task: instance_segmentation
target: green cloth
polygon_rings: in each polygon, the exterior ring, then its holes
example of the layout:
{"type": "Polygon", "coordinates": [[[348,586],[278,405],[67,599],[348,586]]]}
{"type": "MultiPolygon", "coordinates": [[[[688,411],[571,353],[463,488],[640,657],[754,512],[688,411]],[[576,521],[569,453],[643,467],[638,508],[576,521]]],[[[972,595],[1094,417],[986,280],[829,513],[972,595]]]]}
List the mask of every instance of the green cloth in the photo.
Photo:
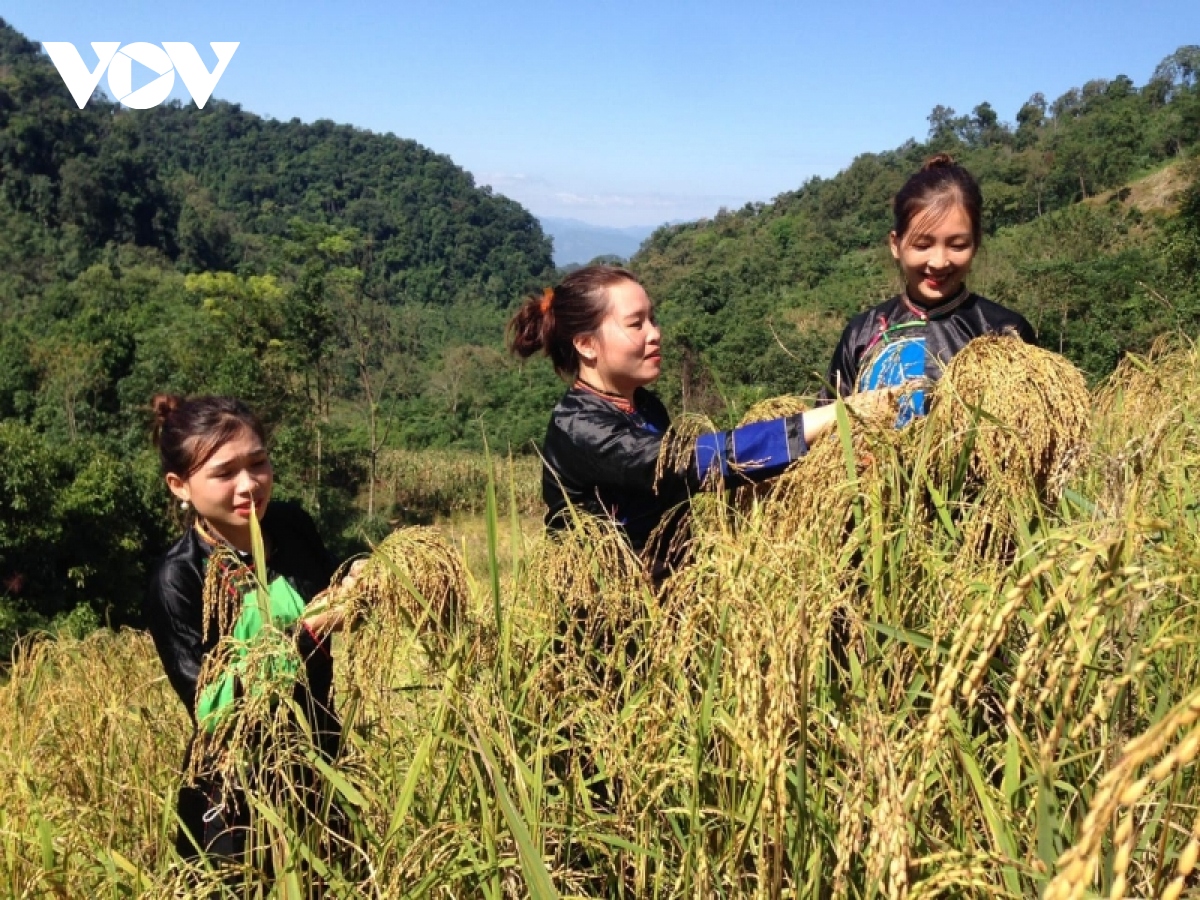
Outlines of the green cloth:
{"type": "MultiPolygon", "coordinates": [[[[235,699],[236,685],[245,668],[245,660],[248,648],[261,631],[263,624],[256,589],[244,594],[242,611],[234,627],[231,639],[234,643],[233,660],[229,670],[201,691],[197,705],[197,719],[201,727],[212,733],[229,710],[235,699]]],[[[306,606],[305,601],[285,578],[278,577],[268,585],[269,607],[273,624],[281,630],[289,628],[299,620],[306,606]]],[[[294,676],[298,673],[299,659],[293,655],[277,663],[274,671],[294,676]]]]}

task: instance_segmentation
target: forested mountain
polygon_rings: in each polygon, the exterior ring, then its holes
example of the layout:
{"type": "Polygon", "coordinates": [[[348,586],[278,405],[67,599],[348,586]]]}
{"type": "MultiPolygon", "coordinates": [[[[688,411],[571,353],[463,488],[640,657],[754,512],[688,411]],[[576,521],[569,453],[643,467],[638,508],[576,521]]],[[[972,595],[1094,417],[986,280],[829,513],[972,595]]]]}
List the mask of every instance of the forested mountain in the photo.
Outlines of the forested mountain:
{"type": "MultiPolygon", "coordinates": [[[[164,547],[173,527],[148,436],[150,397],[160,391],[229,393],[246,398],[272,426],[280,496],[299,496],[318,516],[330,540],[383,530],[393,512],[391,498],[375,496],[377,461],[387,447],[482,446],[529,453],[561,388],[544,362],[519,366],[503,352],[503,324],[522,293],[552,281],[551,246],[534,218],[514,202],[476,187],[470,174],[417,143],[329,122],[273,122],[219,101],[130,111],[96,97],[80,111],[41,49],[0,21],[0,350],[0,646],[17,630],[81,606],[119,622],[136,618],[146,566],[164,547]]],[[[1061,349],[1096,376],[1167,327],[1195,328],[1200,315],[1200,192],[1195,185],[1196,149],[1200,144],[1200,48],[1174,52],[1142,88],[1123,78],[1091,82],[1051,103],[1035,95],[1007,125],[986,102],[964,117],[940,107],[932,111],[928,140],[860,158],[835,178],[813,180],[773,201],[655,232],[632,262],[661,308],[668,360],[661,388],[673,406],[732,415],[758,396],[814,389],[845,320],[898,285],[885,245],[891,194],[932,150],[950,150],[982,178],[987,203],[988,237],[972,286],[1027,313],[1045,344],[1061,349]]]]}
{"type": "MultiPolygon", "coordinates": [[[[359,514],[352,504],[387,440],[425,445],[480,438],[478,398],[484,385],[522,395],[525,377],[514,365],[497,377],[490,370],[511,299],[552,278],[551,246],[534,217],[514,202],[481,187],[449,159],[411,141],[327,122],[273,122],[214,99],[201,111],[190,104],[129,111],[97,95],[80,111],[41,49],[0,21],[0,343],[0,631],[0,635],[85,602],[122,620],[137,613],[146,563],[161,551],[169,533],[166,503],[149,445],[148,402],[157,391],[229,393],[247,398],[273,427],[281,493],[302,496],[334,537],[359,514]]],[[[499,436],[520,444],[535,433],[505,409],[499,436]]],[[[553,377],[543,372],[545,396],[553,396],[553,377]]]]}
{"type": "Polygon", "coordinates": [[[1193,264],[1179,255],[1200,225],[1191,206],[1176,218],[1177,197],[1170,193],[1148,210],[1109,193],[1110,202],[1096,203],[1100,195],[1167,165],[1178,170],[1165,182],[1181,190],[1195,179],[1193,159],[1200,137],[1200,47],[1188,46],[1165,58],[1148,83],[1138,89],[1127,76],[1094,80],[1051,101],[1037,93],[1017,112],[1015,124],[1004,123],[987,101],[965,116],[939,105],[930,113],[928,137],[882,153],[864,153],[835,178],[815,179],[767,204],[755,204],[705,220],[658,230],[632,261],[660,306],[674,355],[664,387],[674,399],[709,410],[728,401],[816,387],[846,317],[897,291],[901,283],[884,245],[890,225],[890,200],[905,179],[933,152],[949,151],[982,181],[987,235],[972,287],[1022,311],[1037,325],[1044,345],[1060,348],[1096,377],[1110,369],[1122,351],[1144,347],[1150,336],[1171,326],[1194,329],[1200,315],[1193,264]]]}
{"type": "Polygon", "coordinates": [[[532,279],[550,268],[550,248],[535,218],[514,202],[475,185],[471,175],[418,143],[321,120],[309,125],[265,119],[218,100],[201,110],[175,103],[145,111],[127,110],[96,95],[82,111],[75,107],[53,67],[36,46],[5,25],[0,28],[0,161],[5,221],[19,220],[22,240],[6,242],[7,262],[18,262],[22,281],[5,285],[4,297],[82,270],[111,244],[154,248],[183,271],[222,270],[264,274],[274,262],[272,239],[289,237],[294,219],[355,229],[364,248],[362,261],[368,288],[390,303],[480,301],[503,305],[532,279]],[[54,267],[36,265],[49,259],[59,261],[54,267]]]}

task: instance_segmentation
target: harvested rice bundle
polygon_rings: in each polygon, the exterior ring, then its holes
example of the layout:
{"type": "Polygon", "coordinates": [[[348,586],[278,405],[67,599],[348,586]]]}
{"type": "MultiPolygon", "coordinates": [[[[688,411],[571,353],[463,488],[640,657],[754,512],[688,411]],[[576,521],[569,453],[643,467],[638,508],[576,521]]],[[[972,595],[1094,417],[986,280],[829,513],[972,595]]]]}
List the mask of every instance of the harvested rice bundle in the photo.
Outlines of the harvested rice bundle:
{"type": "Polygon", "coordinates": [[[337,654],[341,684],[354,698],[362,721],[372,728],[390,729],[390,723],[413,716],[415,699],[409,687],[429,680],[430,663],[448,671],[454,659],[474,658],[477,647],[463,643],[462,638],[477,638],[474,629],[463,629],[469,595],[466,570],[458,554],[439,533],[426,527],[397,530],[380,543],[371,555],[351,568],[352,586],[344,590],[352,630],[343,637],[342,651],[337,654]]]}
{"type": "Polygon", "coordinates": [[[1026,495],[1031,485],[1043,502],[1056,498],[1086,453],[1090,420],[1090,400],[1083,374],[1065,358],[1008,335],[986,335],[973,340],[951,360],[935,390],[925,428],[931,431],[930,468],[946,484],[960,471],[969,490],[987,485],[998,500],[1026,495]]]}
{"type": "Polygon", "coordinates": [[[1171,335],[1160,338],[1146,357],[1126,356],[1095,396],[1096,417],[1093,430],[1101,481],[1093,490],[1102,511],[1118,516],[1131,504],[1139,508],[1166,485],[1191,478],[1185,460],[1194,458],[1197,444],[1196,413],[1200,413],[1200,378],[1196,346],[1184,336],[1171,335]]]}
{"type": "Polygon", "coordinates": [[[426,649],[443,649],[448,646],[463,620],[469,596],[466,567],[459,553],[437,530],[425,527],[413,527],[396,530],[378,545],[359,570],[354,585],[345,592],[349,618],[353,621],[362,617],[400,619],[430,645],[426,649]]]}

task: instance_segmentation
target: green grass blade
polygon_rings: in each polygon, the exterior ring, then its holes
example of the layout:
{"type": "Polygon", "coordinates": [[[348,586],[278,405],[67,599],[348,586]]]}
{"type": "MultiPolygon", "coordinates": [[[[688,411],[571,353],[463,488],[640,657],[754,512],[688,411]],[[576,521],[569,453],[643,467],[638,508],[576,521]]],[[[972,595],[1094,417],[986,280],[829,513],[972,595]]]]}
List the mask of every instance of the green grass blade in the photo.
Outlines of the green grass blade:
{"type": "Polygon", "coordinates": [[[469,729],[475,745],[479,752],[493,786],[498,804],[509,828],[517,844],[522,868],[532,900],[556,900],[560,896],[554,886],[540,854],[533,842],[528,828],[516,810],[489,744],[473,729],[469,729]]]}
{"type": "Polygon", "coordinates": [[[258,585],[256,593],[257,603],[262,623],[268,626],[272,624],[266,558],[265,545],[253,498],[251,501],[250,530],[255,579],[258,585]]]}

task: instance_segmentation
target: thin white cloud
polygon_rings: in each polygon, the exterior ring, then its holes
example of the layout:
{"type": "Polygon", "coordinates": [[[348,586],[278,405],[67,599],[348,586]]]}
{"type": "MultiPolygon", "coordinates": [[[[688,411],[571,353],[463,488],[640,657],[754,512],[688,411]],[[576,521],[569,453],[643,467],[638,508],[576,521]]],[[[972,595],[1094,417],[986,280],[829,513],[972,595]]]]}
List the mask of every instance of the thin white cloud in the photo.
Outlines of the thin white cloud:
{"type": "Polygon", "coordinates": [[[536,175],[494,172],[477,175],[477,183],[489,185],[494,190],[519,202],[536,215],[578,218],[591,224],[615,227],[652,226],[663,222],[710,217],[722,207],[738,208],[750,198],[727,195],[697,194],[658,192],[587,192],[569,189],[536,175]]]}
{"type": "Polygon", "coordinates": [[[537,186],[549,188],[550,184],[546,179],[521,173],[481,173],[476,175],[477,184],[490,186],[494,189],[499,190],[506,186],[515,186],[532,187],[537,186]]]}

